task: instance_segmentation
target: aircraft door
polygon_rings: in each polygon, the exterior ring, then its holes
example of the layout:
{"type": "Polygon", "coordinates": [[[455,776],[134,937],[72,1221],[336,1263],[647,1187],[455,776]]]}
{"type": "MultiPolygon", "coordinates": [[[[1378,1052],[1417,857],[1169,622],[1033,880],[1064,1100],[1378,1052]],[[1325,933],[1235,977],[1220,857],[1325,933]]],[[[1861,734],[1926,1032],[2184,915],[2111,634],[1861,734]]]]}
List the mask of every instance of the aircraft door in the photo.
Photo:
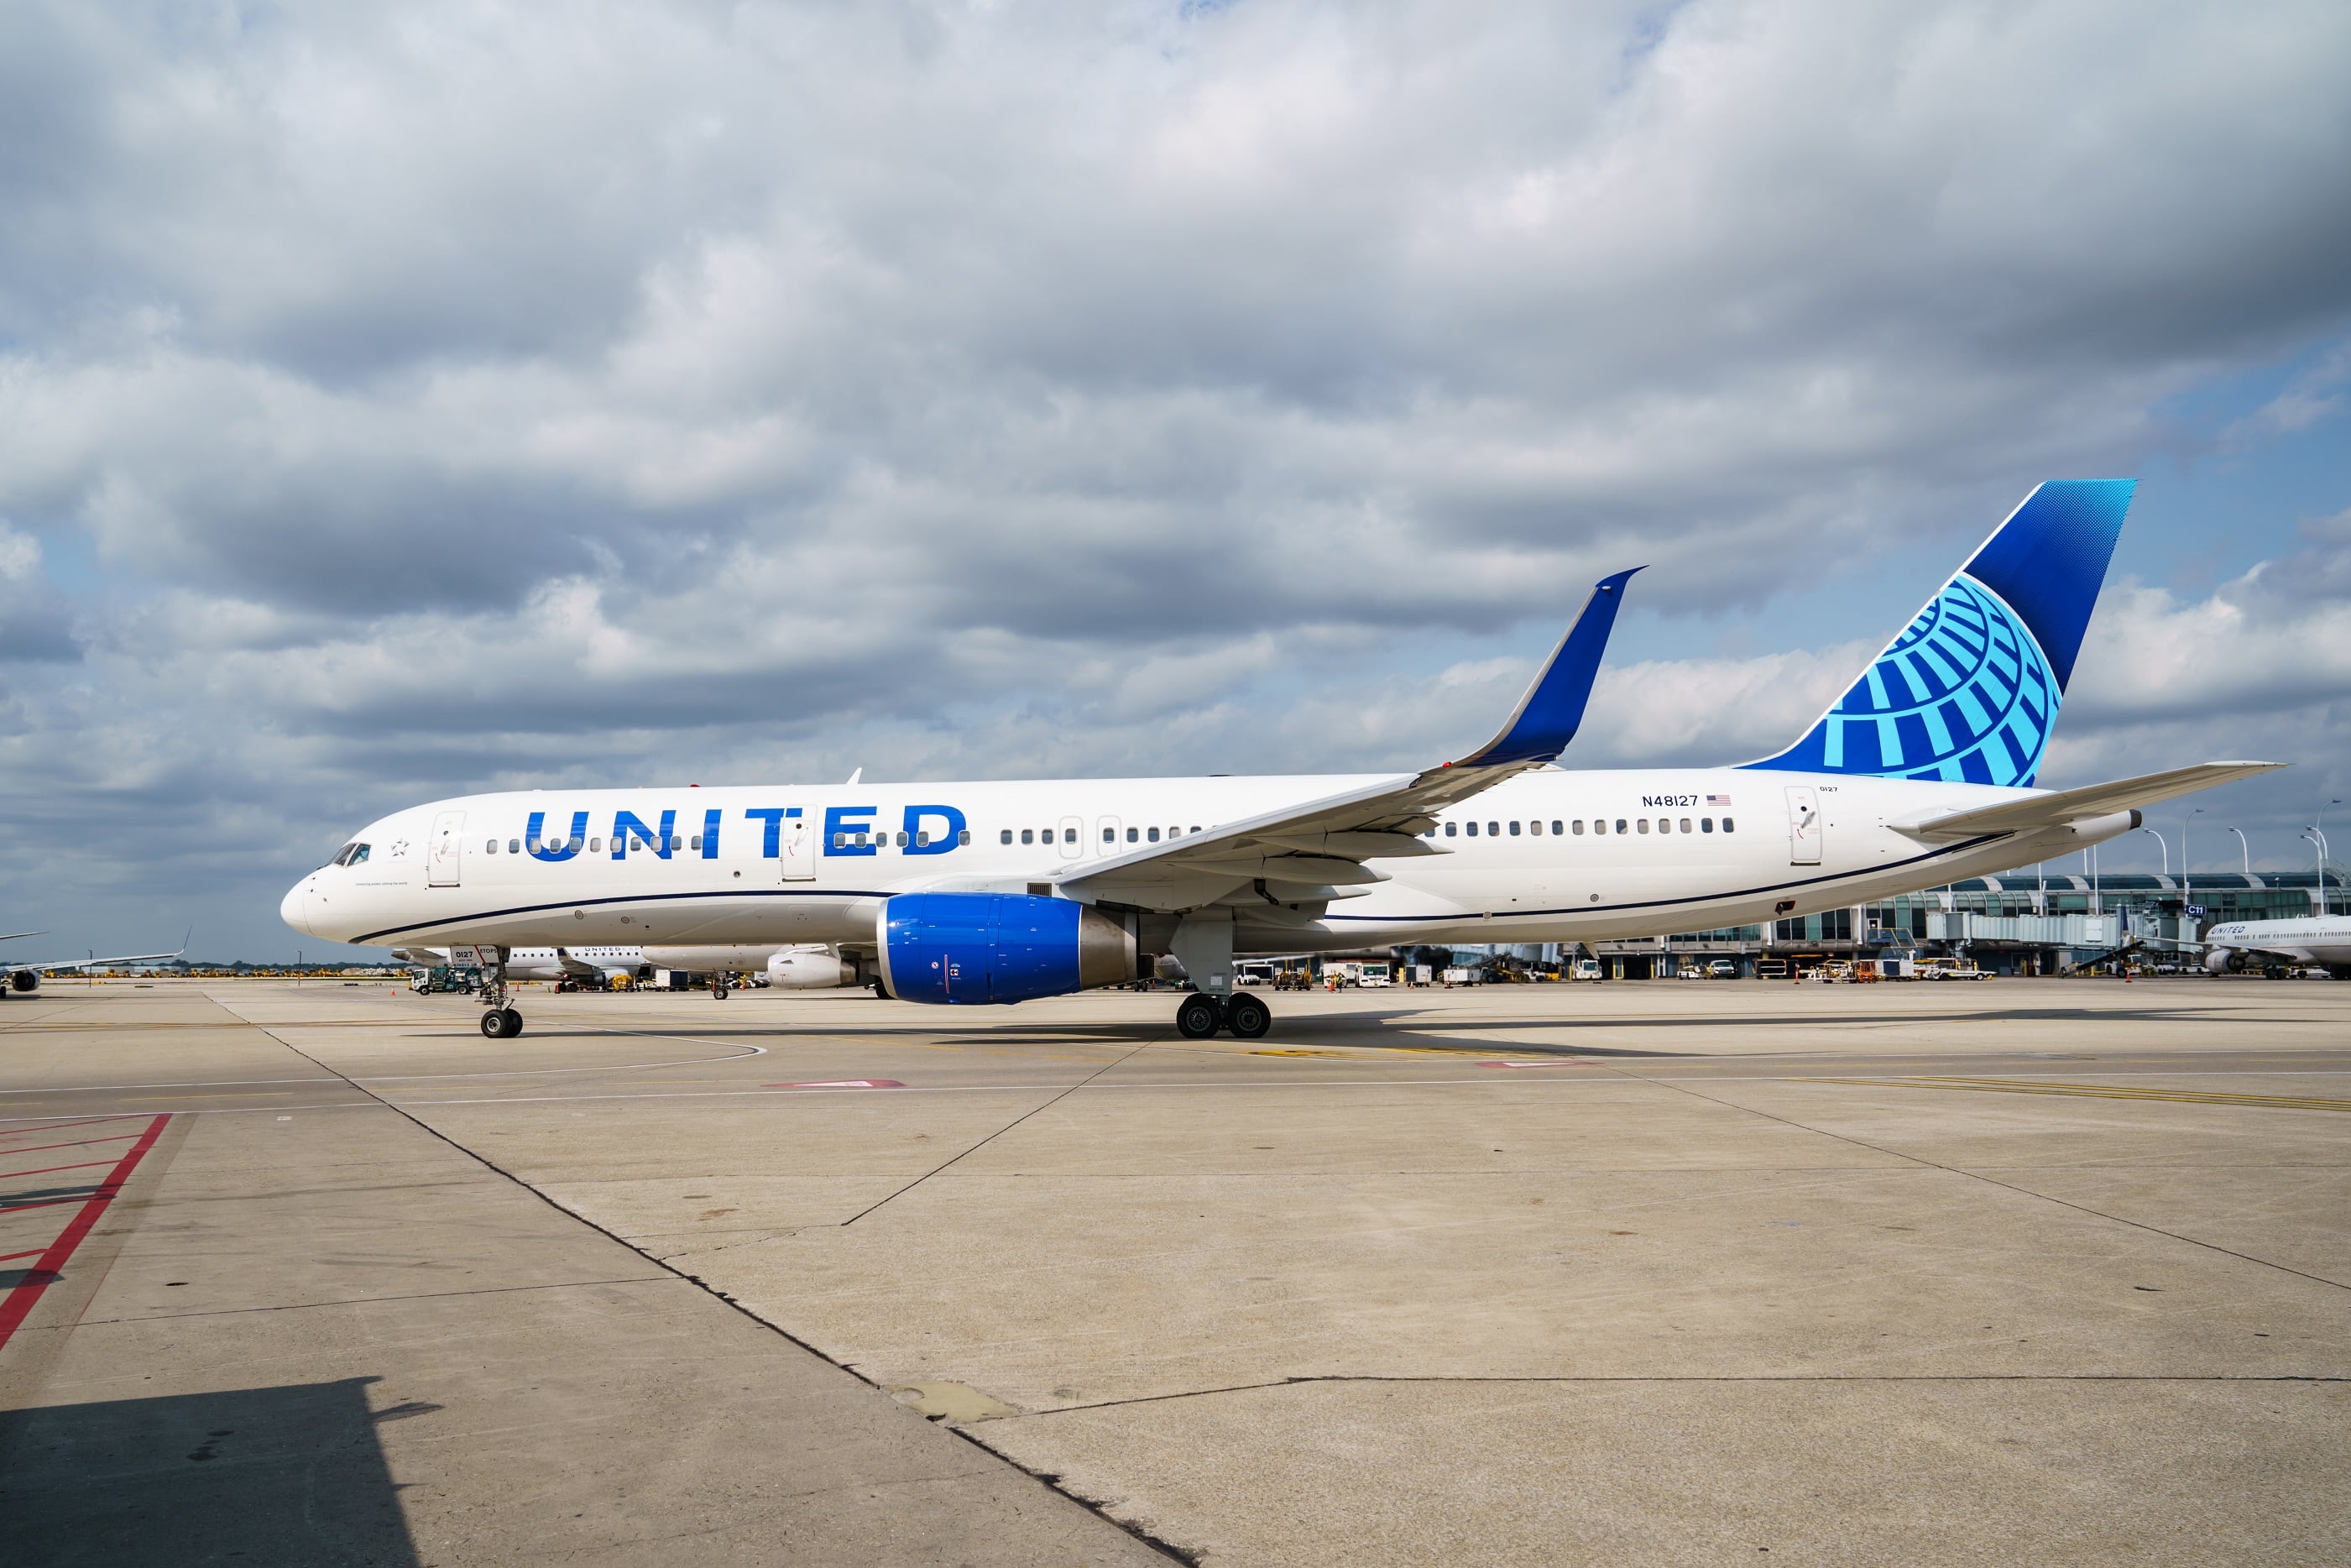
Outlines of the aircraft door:
{"type": "Polygon", "coordinates": [[[1060,822],[1058,853],[1063,861],[1075,861],[1084,854],[1084,825],[1081,817],[1068,816],[1061,819],[1060,822]]]}
{"type": "Polygon", "coordinates": [[[458,810],[439,812],[434,821],[428,847],[428,884],[434,886],[460,886],[465,812],[458,810]]]}
{"type": "Polygon", "coordinates": [[[816,875],[813,837],[807,818],[789,818],[782,822],[778,843],[781,881],[789,882],[814,880],[816,875]]]}
{"type": "Polygon", "coordinates": [[[1823,822],[1819,809],[1816,790],[1811,787],[1792,786],[1786,788],[1789,820],[1789,837],[1792,864],[1821,864],[1823,858],[1823,822]]]}
{"type": "Polygon", "coordinates": [[[1106,816],[1098,819],[1093,851],[1099,857],[1108,859],[1125,852],[1125,847],[1121,839],[1121,821],[1119,818],[1106,816]]]}

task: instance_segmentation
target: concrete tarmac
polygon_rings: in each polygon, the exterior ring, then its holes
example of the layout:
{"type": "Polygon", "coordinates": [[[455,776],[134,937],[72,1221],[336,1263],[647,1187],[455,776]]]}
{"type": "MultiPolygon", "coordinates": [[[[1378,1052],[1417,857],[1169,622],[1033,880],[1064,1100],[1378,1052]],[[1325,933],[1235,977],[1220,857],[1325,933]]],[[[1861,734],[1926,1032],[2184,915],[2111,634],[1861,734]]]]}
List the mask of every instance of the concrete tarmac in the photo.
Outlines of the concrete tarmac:
{"type": "Polygon", "coordinates": [[[1181,1040],[1171,996],[1106,993],[968,1012],[821,995],[522,996],[523,1038],[485,1041],[469,1004],[384,987],[272,982],[65,985],[0,1009],[0,1500],[16,1563],[2343,1563],[2351,1540],[2351,986],[2205,979],[1860,985],[1665,982],[1280,996],[1269,1040],[1181,1040]]]}

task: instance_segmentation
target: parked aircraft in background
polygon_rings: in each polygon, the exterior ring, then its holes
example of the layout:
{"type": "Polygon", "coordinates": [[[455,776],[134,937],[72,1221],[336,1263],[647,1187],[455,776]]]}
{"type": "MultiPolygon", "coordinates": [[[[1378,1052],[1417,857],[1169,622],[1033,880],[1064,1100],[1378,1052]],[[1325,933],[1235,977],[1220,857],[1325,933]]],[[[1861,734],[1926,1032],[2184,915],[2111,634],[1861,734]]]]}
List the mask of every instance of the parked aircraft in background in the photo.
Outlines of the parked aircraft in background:
{"type": "Polygon", "coordinates": [[[2351,977],[2351,915],[2330,915],[2283,919],[2221,923],[2210,927],[2201,935],[2205,967],[2215,974],[2254,969],[2278,971],[2299,966],[2323,966],[2338,977],[2351,977]]]}
{"type": "MultiPolygon", "coordinates": [[[[732,944],[728,945],[634,946],[511,947],[506,953],[504,971],[507,981],[531,980],[602,987],[617,979],[642,982],[662,969],[723,975],[762,972],[770,987],[790,989],[820,989],[861,984],[854,964],[844,962],[835,949],[824,945],[732,944]]],[[[447,947],[397,947],[392,955],[405,962],[430,965],[448,963],[451,955],[447,947]]]]}
{"type": "MultiPolygon", "coordinates": [[[[183,956],[186,949],[184,941],[183,948],[172,952],[26,962],[10,960],[0,966],[0,1000],[12,996],[24,997],[37,993],[45,971],[83,971],[126,964],[166,962],[183,956]]],[[[44,933],[29,932],[0,936],[0,942],[44,933]]]]}
{"type": "MultiPolygon", "coordinates": [[[[1171,954],[1198,988],[1178,1006],[1179,1032],[1262,1037],[1271,1025],[1264,1000],[1231,987],[1235,954],[1332,951],[1395,944],[1577,942],[1751,924],[1860,903],[2079,850],[2136,828],[2140,808],[2276,766],[2222,761],[2055,793],[2032,787],[2134,486],[2126,480],[2041,485],[1801,737],[1774,756],[1735,766],[1570,772],[1550,766],[1575,734],[1631,571],[1604,578],[1498,735],[1468,756],[1415,774],[512,792],[434,801],[381,818],[285,896],[280,914],[295,929],[346,942],[828,944],[900,998],[934,1003],[1008,1003],[1132,980],[1171,954]]],[[[494,1039],[518,1031],[521,1019],[493,985],[482,1027],[494,1039]]]]}

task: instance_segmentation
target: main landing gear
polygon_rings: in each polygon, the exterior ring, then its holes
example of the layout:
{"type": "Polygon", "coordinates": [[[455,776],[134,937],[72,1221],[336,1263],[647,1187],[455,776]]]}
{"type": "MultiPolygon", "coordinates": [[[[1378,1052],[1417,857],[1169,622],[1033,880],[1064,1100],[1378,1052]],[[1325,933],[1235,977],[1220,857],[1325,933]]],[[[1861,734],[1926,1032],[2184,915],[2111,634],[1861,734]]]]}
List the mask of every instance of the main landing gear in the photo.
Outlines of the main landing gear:
{"type": "Polygon", "coordinates": [[[523,1031],[523,1020],[518,1011],[509,1005],[508,989],[503,960],[505,949],[499,948],[501,961],[496,967],[485,968],[481,995],[486,1009],[480,1020],[480,1030],[487,1039],[503,1040],[517,1037],[523,1031]]]}
{"type": "Polygon", "coordinates": [[[1261,999],[1244,991],[1222,998],[1204,993],[1189,995],[1179,1006],[1176,1022],[1179,1034],[1187,1039],[1206,1039],[1227,1028],[1235,1037],[1249,1040],[1263,1039],[1270,1031],[1272,1020],[1270,1009],[1261,999]]]}

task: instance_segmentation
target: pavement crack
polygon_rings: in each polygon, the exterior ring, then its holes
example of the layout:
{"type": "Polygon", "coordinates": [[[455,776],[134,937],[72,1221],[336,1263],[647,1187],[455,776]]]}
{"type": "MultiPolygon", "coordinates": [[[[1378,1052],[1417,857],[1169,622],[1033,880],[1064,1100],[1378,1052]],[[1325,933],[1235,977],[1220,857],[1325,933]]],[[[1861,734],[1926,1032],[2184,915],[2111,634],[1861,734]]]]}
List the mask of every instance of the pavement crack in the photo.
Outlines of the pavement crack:
{"type": "Polygon", "coordinates": [[[2127,1373],[1994,1374],[1512,1375],[1310,1375],[1051,1407],[998,1418],[1017,1422],[1076,1413],[1306,1385],[1384,1384],[1415,1385],[1826,1385],[2023,1384],[2103,1383],[2126,1384],[2351,1384],[2351,1375],[2296,1374],[2131,1374],[2127,1373]]]}
{"type": "Polygon", "coordinates": [[[1670,1089],[1716,1105],[1970,1180],[1976,1181],[2105,1221],[2159,1236],[2337,1290],[2351,1291],[2351,1283],[2320,1275],[2129,1218],[2107,1212],[1969,1169],[1820,1127],[1695,1090],[1671,1079],[1641,1074],[1608,1062],[1599,1068],[1635,1082],[1670,1089]]]}
{"type": "Polygon", "coordinates": [[[1064,1087],[1058,1093],[957,1153],[947,1160],[840,1223],[844,1228],[851,1226],[929,1180],[1107,1073],[1151,1048],[1154,1041],[1146,1039],[1075,1083],[1064,1087]]]}

